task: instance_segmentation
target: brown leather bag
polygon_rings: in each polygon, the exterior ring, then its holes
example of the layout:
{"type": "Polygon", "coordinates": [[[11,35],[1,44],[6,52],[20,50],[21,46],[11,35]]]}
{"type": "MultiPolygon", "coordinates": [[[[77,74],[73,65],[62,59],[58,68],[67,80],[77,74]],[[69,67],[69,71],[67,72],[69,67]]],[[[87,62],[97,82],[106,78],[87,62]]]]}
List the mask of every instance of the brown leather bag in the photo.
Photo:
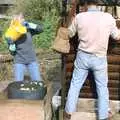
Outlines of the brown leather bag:
{"type": "Polygon", "coordinates": [[[58,30],[57,35],[53,43],[52,48],[56,51],[62,53],[69,53],[70,49],[70,46],[68,34],[68,29],[64,27],[60,27],[58,30]]]}

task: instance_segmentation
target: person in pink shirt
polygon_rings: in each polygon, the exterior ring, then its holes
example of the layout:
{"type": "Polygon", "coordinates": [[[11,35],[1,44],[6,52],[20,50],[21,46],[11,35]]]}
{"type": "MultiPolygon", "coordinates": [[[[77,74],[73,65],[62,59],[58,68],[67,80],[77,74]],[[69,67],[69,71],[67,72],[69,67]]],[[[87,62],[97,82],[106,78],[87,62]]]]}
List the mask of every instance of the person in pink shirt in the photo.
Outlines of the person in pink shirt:
{"type": "Polygon", "coordinates": [[[107,85],[108,85],[107,58],[107,52],[108,46],[109,36],[112,36],[114,39],[119,40],[120,38],[120,32],[116,25],[116,21],[112,16],[111,14],[100,11],[97,7],[97,0],[85,0],[83,1],[84,5],[87,5],[88,9],[86,12],[82,12],[76,15],[71,24],[68,28],[69,33],[69,37],[73,37],[78,32],[78,36],[79,42],[77,54],[74,64],[74,69],[70,86],[68,93],[65,109],[64,120],[70,120],[71,114],[76,111],[76,107],[78,99],[79,93],[85,81],[89,71],[90,70],[92,71],[94,76],[96,85],[96,89],[98,96],[98,120],[108,120],[109,118],[108,114],[109,104],[109,94],[107,85]]]}

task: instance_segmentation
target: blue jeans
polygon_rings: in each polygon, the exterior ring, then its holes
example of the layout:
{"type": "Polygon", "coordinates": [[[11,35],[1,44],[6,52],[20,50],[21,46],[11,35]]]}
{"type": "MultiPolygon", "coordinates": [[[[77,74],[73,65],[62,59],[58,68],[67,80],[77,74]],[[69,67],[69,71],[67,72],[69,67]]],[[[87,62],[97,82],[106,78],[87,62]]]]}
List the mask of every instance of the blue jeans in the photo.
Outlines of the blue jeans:
{"type": "Polygon", "coordinates": [[[92,54],[87,53],[82,51],[78,51],[74,65],[74,69],[72,78],[70,86],[66,103],[65,110],[67,113],[71,113],[76,111],[76,107],[79,95],[79,93],[83,84],[85,81],[88,74],[89,69],[92,70],[94,75],[96,86],[98,97],[98,118],[100,119],[104,119],[108,117],[109,98],[109,94],[107,84],[108,84],[108,80],[107,63],[107,57],[98,57],[92,54]]]}
{"type": "Polygon", "coordinates": [[[24,79],[24,75],[26,68],[29,72],[29,76],[30,75],[32,81],[38,81],[42,80],[42,78],[39,70],[39,66],[37,62],[35,61],[33,62],[32,62],[28,64],[20,64],[18,63],[14,64],[14,70],[15,80],[18,81],[23,81],[24,79]]]}

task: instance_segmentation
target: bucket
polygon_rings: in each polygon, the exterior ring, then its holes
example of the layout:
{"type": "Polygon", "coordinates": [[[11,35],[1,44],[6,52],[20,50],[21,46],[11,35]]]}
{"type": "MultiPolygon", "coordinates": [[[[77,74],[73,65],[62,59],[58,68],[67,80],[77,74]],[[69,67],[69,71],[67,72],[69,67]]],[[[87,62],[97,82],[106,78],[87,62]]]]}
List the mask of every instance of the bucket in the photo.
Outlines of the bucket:
{"type": "Polygon", "coordinates": [[[13,20],[11,23],[10,27],[8,29],[5,34],[5,37],[8,38],[13,39],[11,40],[15,41],[19,38],[24,34],[27,32],[26,26],[25,28],[18,20],[13,20]]]}
{"type": "Polygon", "coordinates": [[[47,86],[41,81],[16,81],[14,82],[13,82],[8,85],[8,90],[7,88],[8,92],[8,99],[20,99],[35,100],[43,100],[47,92],[47,86]]]}

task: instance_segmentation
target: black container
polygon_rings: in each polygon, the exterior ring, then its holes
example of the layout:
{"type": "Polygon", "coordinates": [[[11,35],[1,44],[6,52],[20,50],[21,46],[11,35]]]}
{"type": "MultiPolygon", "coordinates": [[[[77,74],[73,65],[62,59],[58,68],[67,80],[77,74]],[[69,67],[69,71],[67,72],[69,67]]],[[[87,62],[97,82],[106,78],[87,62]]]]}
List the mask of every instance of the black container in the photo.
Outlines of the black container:
{"type": "Polygon", "coordinates": [[[47,88],[43,82],[33,81],[35,82],[28,82],[22,81],[24,82],[19,81],[21,82],[13,82],[8,85],[8,98],[11,99],[21,99],[36,100],[43,100],[47,92],[47,88]],[[30,90],[22,90],[26,88],[26,89],[30,88],[29,89],[30,90]],[[31,88],[34,88],[34,90],[32,89],[31,88]],[[39,85],[40,83],[40,87],[39,85]]]}

